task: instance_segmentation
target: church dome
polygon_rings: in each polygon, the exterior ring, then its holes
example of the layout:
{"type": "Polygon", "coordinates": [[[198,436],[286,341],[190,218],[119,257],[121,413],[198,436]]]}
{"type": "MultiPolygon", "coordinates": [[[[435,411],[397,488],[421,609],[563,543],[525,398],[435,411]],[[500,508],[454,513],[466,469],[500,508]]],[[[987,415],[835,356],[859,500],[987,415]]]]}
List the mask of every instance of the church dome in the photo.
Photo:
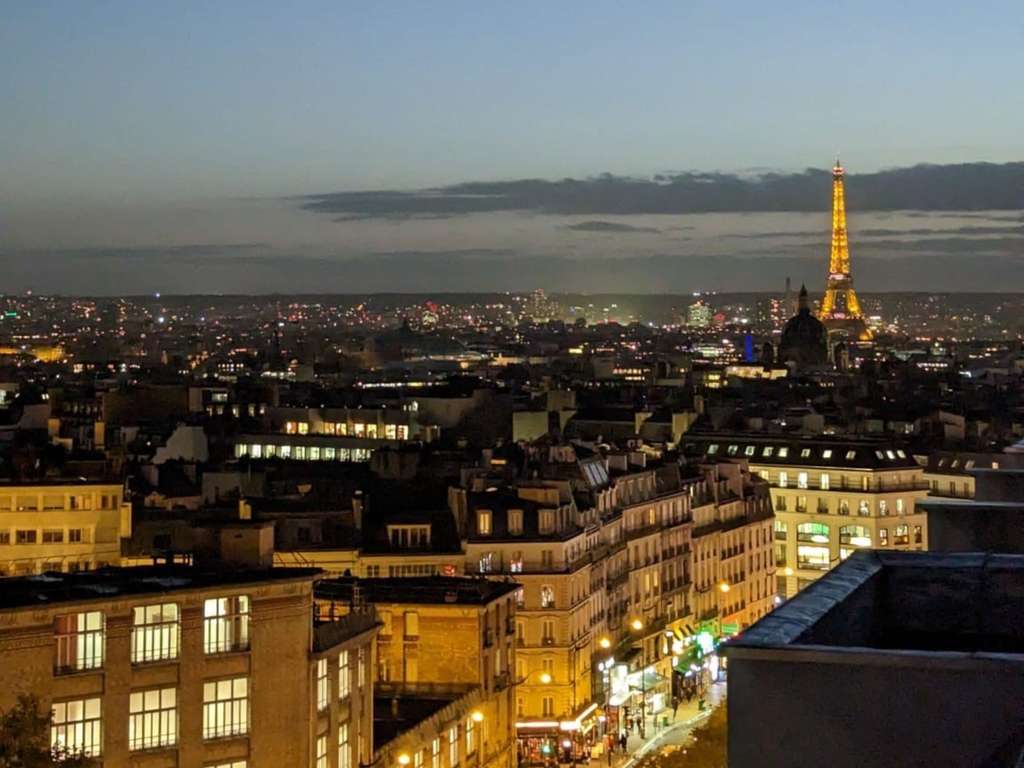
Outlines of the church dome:
{"type": "Polygon", "coordinates": [[[822,365],[828,361],[828,335],[824,324],[811,314],[806,287],[801,287],[798,313],[787,322],[784,328],[779,347],[779,359],[784,362],[794,362],[800,365],[822,365]]]}

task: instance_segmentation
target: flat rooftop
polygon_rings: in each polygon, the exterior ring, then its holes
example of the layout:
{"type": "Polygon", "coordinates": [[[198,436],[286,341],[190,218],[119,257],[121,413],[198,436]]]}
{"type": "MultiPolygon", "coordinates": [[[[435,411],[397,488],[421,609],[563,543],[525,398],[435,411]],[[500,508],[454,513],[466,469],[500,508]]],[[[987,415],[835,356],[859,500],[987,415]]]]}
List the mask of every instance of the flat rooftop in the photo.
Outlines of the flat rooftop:
{"type": "Polygon", "coordinates": [[[759,621],[725,646],[727,656],[748,657],[747,651],[771,651],[786,654],[792,651],[848,652],[855,651],[882,652],[899,655],[932,655],[938,657],[952,654],[982,657],[1023,655],[1017,661],[1024,662],[1024,555],[977,553],[927,553],[861,550],[759,621]]]}
{"type": "Polygon", "coordinates": [[[0,609],[11,609],[121,597],[171,593],[220,586],[231,586],[298,579],[312,580],[322,572],[317,568],[213,569],[170,565],[123,568],[110,568],[74,573],[53,572],[30,576],[0,579],[0,609]]]}
{"type": "Polygon", "coordinates": [[[509,581],[497,581],[481,578],[469,578],[433,576],[398,578],[367,578],[343,577],[318,581],[313,591],[317,598],[348,602],[352,600],[354,589],[358,587],[358,593],[361,601],[373,603],[485,605],[517,590],[520,584],[509,581]]]}

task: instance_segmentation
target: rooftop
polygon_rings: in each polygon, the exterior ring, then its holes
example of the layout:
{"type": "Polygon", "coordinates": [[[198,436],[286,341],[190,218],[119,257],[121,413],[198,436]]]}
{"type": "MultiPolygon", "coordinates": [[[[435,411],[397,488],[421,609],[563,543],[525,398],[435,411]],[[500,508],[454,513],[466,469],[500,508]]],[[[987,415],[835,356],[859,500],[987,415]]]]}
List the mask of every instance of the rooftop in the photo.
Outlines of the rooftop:
{"type": "Polygon", "coordinates": [[[821,437],[798,437],[782,435],[714,434],[685,435],[682,441],[684,454],[691,457],[702,456],[709,458],[744,459],[757,464],[796,465],[858,469],[917,469],[921,467],[907,451],[890,442],[821,437]]]}
{"type": "Polygon", "coordinates": [[[317,598],[329,600],[352,601],[355,587],[361,600],[371,603],[485,605],[518,589],[519,585],[513,581],[503,582],[484,579],[433,576],[423,577],[389,578],[365,578],[345,577],[321,580],[315,585],[314,593],[317,598]]]}
{"type": "Polygon", "coordinates": [[[995,659],[1024,663],[1024,556],[980,553],[922,553],[860,550],[725,646],[728,655],[745,656],[747,651],[793,652],[810,651],[838,658],[860,656],[857,663],[863,663],[863,653],[905,660],[928,657],[945,662],[956,659],[995,659]]]}
{"type": "Polygon", "coordinates": [[[47,573],[31,576],[0,579],[0,610],[61,603],[70,603],[137,595],[162,594],[227,585],[255,584],[268,581],[311,580],[322,572],[317,568],[296,568],[230,569],[209,570],[184,566],[144,566],[127,568],[104,568],[99,570],[74,573],[47,573]]]}

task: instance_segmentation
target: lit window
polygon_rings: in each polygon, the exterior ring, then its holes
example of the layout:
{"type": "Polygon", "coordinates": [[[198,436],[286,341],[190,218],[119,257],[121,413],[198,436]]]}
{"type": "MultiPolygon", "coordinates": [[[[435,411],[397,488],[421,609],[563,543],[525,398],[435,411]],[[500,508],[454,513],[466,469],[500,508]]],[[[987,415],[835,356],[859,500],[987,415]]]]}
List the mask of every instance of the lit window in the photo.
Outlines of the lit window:
{"type": "Polygon", "coordinates": [[[778,484],[780,488],[788,487],[788,473],[780,470],[779,476],[779,480],[778,484]]]}
{"type": "Polygon", "coordinates": [[[43,529],[42,534],[42,543],[46,544],[49,543],[63,543],[64,537],[63,529],[43,529]]]}
{"type": "Polygon", "coordinates": [[[405,441],[409,439],[409,430],[408,426],[404,425],[398,425],[397,430],[397,439],[405,441]]]}
{"type": "Polygon", "coordinates": [[[903,514],[904,510],[904,500],[901,498],[897,498],[895,503],[896,509],[897,514],[903,514]]]}
{"type": "Polygon", "coordinates": [[[348,651],[340,651],[338,659],[339,668],[338,683],[338,691],[339,699],[346,699],[350,694],[351,680],[350,676],[349,657],[348,651]]]}
{"type": "Polygon", "coordinates": [[[895,460],[896,457],[893,450],[886,450],[886,454],[887,458],[891,460],[895,460]]]}
{"type": "Polygon", "coordinates": [[[808,473],[804,472],[799,472],[797,479],[797,487],[801,489],[806,489],[808,486],[808,473]]]}
{"type": "Polygon", "coordinates": [[[441,741],[439,737],[432,740],[431,747],[431,768],[441,768],[441,741]]]}
{"type": "Polygon", "coordinates": [[[763,450],[762,455],[764,457],[771,457],[774,451],[774,447],[770,446],[766,446],[763,450]]]}
{"type": "Polygon", "coordinates": [[[236,596],[208,599],[204,602],[204,649],[207,654],[221,653],[249,649],[249,621],[250,603],[248,595],[236,596]]]}
{"type": "Polygon", "coordinates": [[[53,703],[51,713],[51,747],[73,753],[82,753],[88,756],[100,756],[102,749],[101,699],[96,697],[53,703]]]}
{"type": "Polygon", "coordinates": [[[419,635],[418,613],[414,611],[406,611],[404,615],[404,635],[406,639],[417,639],[419,635]]]}
{"type": "Polygon", "coordinates": [[[338,734],[338,768],[351,768],[351,747],[349,742],[348,723],[343,723],[339,725],[338,734]]]}
{"type": "Polygon", "coordinates": [[[517,535],[522,533],[523,529],[523,510],[510,510],[508,513],[508,531],[510,534],[517,535]]]}
{"type": "Polygon", "coordinates": [[[555,608],[555,593],[551,586],[543,585],[540,590],[540,604],[541,608],[555,608]]]}
{"type": "Polygon", "coordinates": [[[737,454],[738,450],[738,445],[729,445],[727,451],[728,455],[733,456],[737,454]]]}
{"type": "Polygon", "coordinates": [[[887,501],[884,499],[878,500],[878,512],[880,516],[886,516],[888,513],[887,501]]]}
{"type": "Polygon", "coordinates": [[[448,730],[449,758],[449,764],[450,768],[453,768],[459,764],[458,726],[454,726],[448,730]]]}
{"type": "Polygon", "coordinates": [[[478,535],[485,536],[491,535],[492,531],[492,517],[490,511],[479,511],[477,519],[477,529],[478,535]]]}
{"type": "Polygon", "coordinates": [[[895,545],[905,545],[909,544],[909,526],[905,524],[895,526],[895,528],[893,541],[895,545]]]}
{"type": "Polygon", "coordinates": [[[831,458],[833,453],[832,449],[824,449],[822,452],[822,458],[825,459],[829,459],[831,458]]]}
{"type": "Polygon", "coordinates": [[[396,425],[392,424],[386,424],[385,427],[385,438],[391,440],[397,439],[397,430],[396,425]]]}
{"type": "Polygon", "coordinates": [[[801,458],[809,458],[811,454],[811,450],[809,448],[805,448],[801,450],[800,455],[801,458]]]}
{"type": "Polygon", "coordinates": [[[245,676],[213,682],[205,682],[203,688],[203,739],[210,739],[240,735],[248,733],[249,704],[248,697],[248,683],[245,676]]]}
{"type": "Polygon", "coordinates": [[[879,528],[878,532],[879,544],[881,546],[888,546],[888,528],[879,528]]]}
{"type": "Polygon", "coordinates": [[[103,668],[105,645],[105,618],[101,612],[96,611],[57,616],[55,629],[57,644],[56,670],[57,674],[103,668]]]}
{"type": "Polygon", "coordinates": [[[798,542],[805,542],[825,544],[829,542],[830,535],[828,525],[820,523],[802,523],[797,526],[797,538],[798,542]]]}
{"type": "Polygon", "coordinates": [[[179,652],[180,628],[178,606],[174,603],[133,607],[133,623],[131,641],[132,662],[136,664],[155,661],[177,659],[179,652]]]}
{"type": "Polygon", "coordinates": [[[798,545],[797,558],[797,562],[798,568],[816,570],[828,570],[830,563],[829,547],[820,546],[812,546],[798,545]]]}
{"type": "Polygon", "coordinates": [[[749,457],[754,455],[756,450],[756,446],[746,446],[744,453],[744,455],[749,457]]]}
{"type": "Polygon", "coordinates": [[[870,516],[870,507],[868,501],[863,499],[859,501],[858,514],[862,516],[870,516]]]}
{"type": "Polygon", "coordinates": [[[177,720],[176,691],[173,687],[130,693],[129,734],[129,750],[142,750],[174,745],[177,740],[178,724],[177,720]]]}
{"type": "Polygon", "coordinates": [[[845,457],[847,461],[851,461],[855,459],[856,455],[856,451],[854,450],[850,450],[846,453],[845,457]]]}
{"type": "Polygon", "coordinates": [[[327,752],[328,748],[327,742],[328,738],[326,734],[317,737],[316,742],[316,768],[328,768],[327,752]]]}
{"type": "Polygon", "coordinates": [[[711,444],[708,448],[706,452],[707,455],[712,455],[718,452],[718,444],[711,444]]]}
{"type": "Polygon", "coordinates": [[[820,488],[823,490],[829,490],[830,486],[830,475],[827,473],[822,473],[820,477],[820,488]]]}
{"type": "Polygon", "coordinates": [[[328,707],[330,703],[330,690],[328,674],[328,660],[325,658],[317,660],[316,672],[317,674],[317,708],[322,711],[328,707]]]}
{"type": "Polygon", "coordinates": [[[471,717],[466,720],[465,729],[466,755],[474,753],[476,748],[475,739],[475,723],[471,717]]]}
{"type": "Polygon", "coordinates": [[[780,447],[778,451],[778,458],[786,458],[788,455],[788,447],[780,447]]]}

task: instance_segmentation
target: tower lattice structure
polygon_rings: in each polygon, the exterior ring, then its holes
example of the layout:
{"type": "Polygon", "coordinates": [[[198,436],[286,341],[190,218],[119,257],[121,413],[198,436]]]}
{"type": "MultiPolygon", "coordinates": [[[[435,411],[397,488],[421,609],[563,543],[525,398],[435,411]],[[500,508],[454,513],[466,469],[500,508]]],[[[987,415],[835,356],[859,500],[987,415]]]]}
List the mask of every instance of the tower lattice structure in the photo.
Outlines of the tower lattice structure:
{"type": "Polygon", "coordinates": [[[858,297],[854,288],[851,271],[845,207],[844,169],[837,159],[833,173],[832,228],[828,278],[819,317],[829,330],[844,332],[863,340],[871,339],[871,335],[864,321],[858,297]]]}

